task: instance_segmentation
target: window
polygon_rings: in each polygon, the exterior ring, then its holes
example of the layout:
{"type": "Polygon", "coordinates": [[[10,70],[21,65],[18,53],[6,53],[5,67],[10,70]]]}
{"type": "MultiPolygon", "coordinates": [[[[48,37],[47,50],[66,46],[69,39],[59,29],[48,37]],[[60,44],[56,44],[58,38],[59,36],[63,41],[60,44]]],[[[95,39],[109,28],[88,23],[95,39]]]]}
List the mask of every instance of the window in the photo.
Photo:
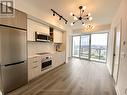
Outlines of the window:
{"type": "Polygon", "coordinates": [[[100,34],[90,34],[78,36],[73,36],[73,45],[72,52],[72,56],[75,57],[86,59],[91,60],[103,62],[106,62],[107,56],[107,45],[108,33],[102,33],[100,34]]]}

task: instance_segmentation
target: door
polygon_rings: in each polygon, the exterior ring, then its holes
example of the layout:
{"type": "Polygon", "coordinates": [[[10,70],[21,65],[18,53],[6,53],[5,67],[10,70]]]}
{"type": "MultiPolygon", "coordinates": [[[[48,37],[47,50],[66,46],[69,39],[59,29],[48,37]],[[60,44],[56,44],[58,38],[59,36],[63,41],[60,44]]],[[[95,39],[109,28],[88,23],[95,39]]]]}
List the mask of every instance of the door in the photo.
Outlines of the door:
{"type": "Polygon", "coordinates": [[[98,34],[91,34],[91,53],[90,60],[92,60],[102,62],[106,62],[107,56],[107,47],[108,33],[98,33],[100,34],[96,33],[98,34]]]}
{"type": "Polygon", "coordinates": [[[0,26],[0,38],[1,36],[0,41],[0,45],[1,43],[0,48],[1,53],[0,56],[1,54],[0,58],[1,60],[0,59],[0,64],[4,65],[8,64],[15,63],[26,60],[27,56],[26,49],[27,48],[26,45],[26,31],[13,28],[6,27],[0,26]]]}
{"type": "Polygon", "coordinates": [[[91,60],[93,61],[97,61],[105,63],[107,59],[107,45],[108,37],[108,33],[97,33],[95,34],[89,34],[78,36],[73,36],[73,42],[72,55],[73,57],[77,57],[83,59],[91,60]]]}
{"type": "Polygon", "coordinates": [[[79,56],[80,52],[79,54],[80,46],[80,36],[73,36],[73,41],[72,54],[73,57],[79,57],[79,56]]]}
{"type": "Polygon", "coordinates": [[[83,35],[85,36],[81,36],[81,40],[80,53],[80,58],[87,59],[89,59],[90,55],[89,57],[90,53],[90,35],[83,35]]]}
{"type": "Polygon", "coordinates": [[[19,87],[24,84],[27,83],[27,65],[26,60],[27,62],[26,43],[26,31],[18,29],[12,28],[5,26],[0,26],[0,52],[1,50],[0,55],[0,62],[1,68],[0,68],[2,75],[1,74],[2,78],[2,82],[3,88],[5,93],[17,88],[18,87],[19,87]]]}
{"type": "Polygon", "coordinates": [[[16,88],[20,87],[25,84],[27,83],[27,66],[25,61],[20,62],[15,64],[7,65],[1,67],[2,71],[1,69],[2,73],[2,80],[4,93],[6,94],[6,93],[16,89],[16,88]]]}
{"type": "Polygon", "coordinates": [[[120,38],[121,40],[120,35],[121,37],[120,32],[120,24],[119,26],[115,28],[115,38],[114,51],[113,64],[113,77],[115,81],[116,84],[118,77],[118,72],[120,60],[120,38]]]}

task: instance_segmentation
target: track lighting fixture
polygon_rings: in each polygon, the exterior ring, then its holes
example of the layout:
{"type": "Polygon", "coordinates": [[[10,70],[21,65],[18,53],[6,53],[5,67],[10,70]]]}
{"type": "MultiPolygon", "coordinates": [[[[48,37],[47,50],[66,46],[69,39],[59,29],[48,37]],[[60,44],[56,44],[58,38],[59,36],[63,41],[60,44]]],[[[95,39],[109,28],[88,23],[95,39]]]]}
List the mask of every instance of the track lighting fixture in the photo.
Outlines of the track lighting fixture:
{"type": "Polygon", "coordinates": [[[67,24],[67,21],[64,23],[67,24]]]}
{"type": "Polygon", "coordinates": [[[57,15],[59,18],[59,20],[62,20],[62,18],[65,22],[66,25],[68,22],[65,18],[52,9],[50,10],[53,12],[53,16],[57,15]]]}

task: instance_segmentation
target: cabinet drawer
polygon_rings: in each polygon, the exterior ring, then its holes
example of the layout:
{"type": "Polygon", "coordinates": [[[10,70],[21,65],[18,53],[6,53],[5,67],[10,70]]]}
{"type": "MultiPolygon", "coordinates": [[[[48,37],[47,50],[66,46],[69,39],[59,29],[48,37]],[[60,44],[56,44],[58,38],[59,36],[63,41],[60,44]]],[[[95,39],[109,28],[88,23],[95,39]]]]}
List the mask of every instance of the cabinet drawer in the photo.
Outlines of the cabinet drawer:
{"type": "Polygon", "coordinates": [[[28,68],[32,68],[36,66],[41,66],[41,61],[40,57],[32,57],[34,58],[29,58],[28,61],[28,68]]]}

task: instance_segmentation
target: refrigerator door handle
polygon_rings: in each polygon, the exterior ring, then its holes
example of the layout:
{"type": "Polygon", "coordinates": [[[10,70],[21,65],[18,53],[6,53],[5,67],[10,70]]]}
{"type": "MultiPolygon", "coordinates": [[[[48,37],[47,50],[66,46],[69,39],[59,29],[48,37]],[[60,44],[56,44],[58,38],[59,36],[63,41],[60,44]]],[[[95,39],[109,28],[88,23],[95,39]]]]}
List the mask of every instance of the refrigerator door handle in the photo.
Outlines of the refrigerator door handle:
{"type": "Polygon", "coordinates": [[[19,64],[21,64],[25,62],[26,61],[21,61],[19,62],[13,63],[4,65],[5,67],[8,66],[19,64]]]}

